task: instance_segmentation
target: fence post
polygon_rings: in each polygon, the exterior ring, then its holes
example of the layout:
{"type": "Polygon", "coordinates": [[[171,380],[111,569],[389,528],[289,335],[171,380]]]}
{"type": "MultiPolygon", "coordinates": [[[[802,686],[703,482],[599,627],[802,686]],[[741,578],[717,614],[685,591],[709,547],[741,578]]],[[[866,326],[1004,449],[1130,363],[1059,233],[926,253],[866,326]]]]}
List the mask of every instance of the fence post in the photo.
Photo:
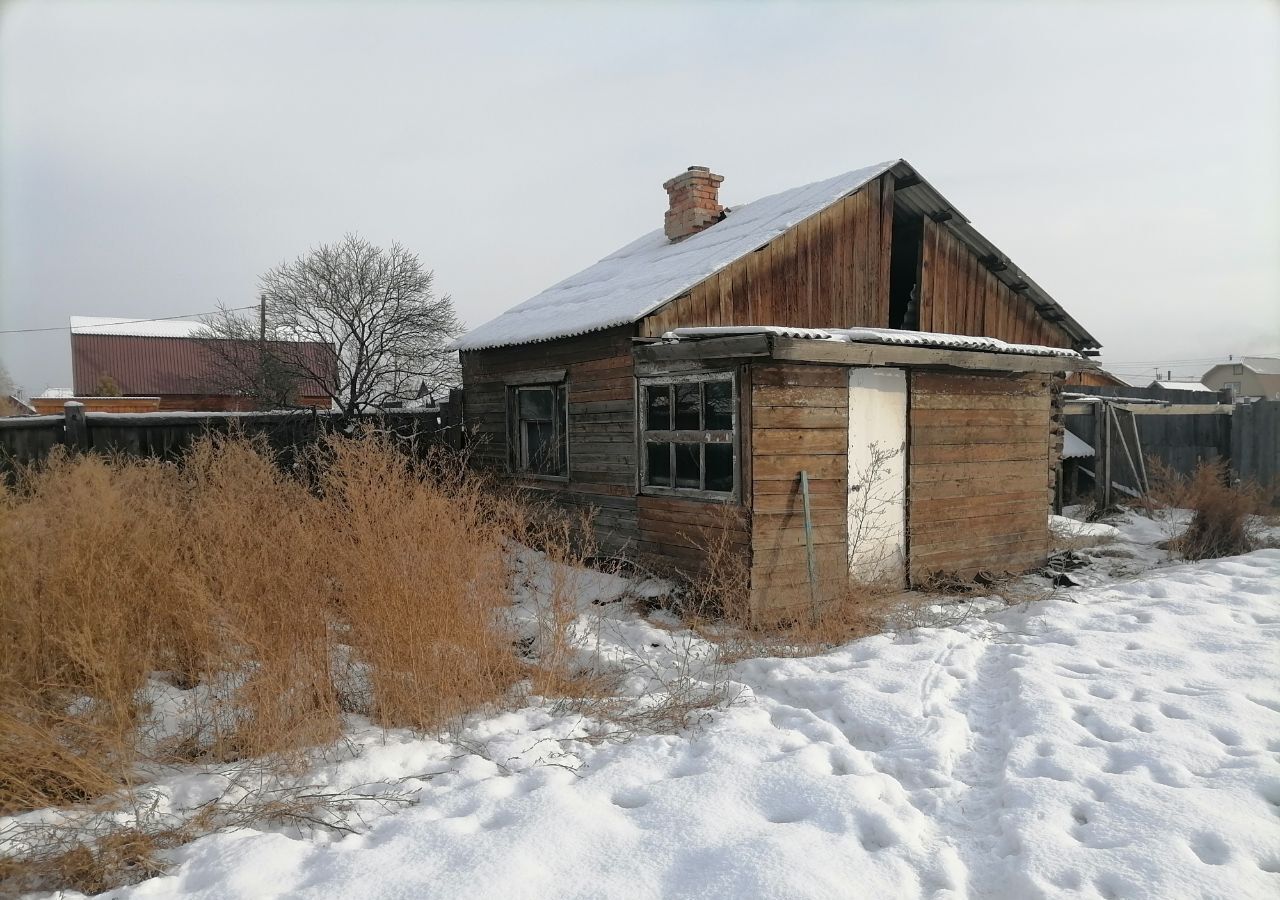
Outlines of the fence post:
{"type": "Polygon", "coordinates": [[[64,444],[70,449],[84,451],[90,449],[87,421],[85,413],[84,404],[78,401],[68,401],[64,406],[64,444]]]}
{"type": "Polygon", "coordinates": [[[1111,420],[1109,403],[1102,398],[1093,405],[1095,448],[1094,468],[1095,478],[1095,507],[1100,511],[1109,509],[1111,502],[1111,420]]]}
{"type": "Polygon", "coordinates": [[[818,597],[816,564],[813,540],[809,485],[807,470],[802,470],[799,474],[800,480],[800,490],[803,507],[803,522],[805,539],[811,607],[811,623],[816,625],[818,617],[818,597]]]}

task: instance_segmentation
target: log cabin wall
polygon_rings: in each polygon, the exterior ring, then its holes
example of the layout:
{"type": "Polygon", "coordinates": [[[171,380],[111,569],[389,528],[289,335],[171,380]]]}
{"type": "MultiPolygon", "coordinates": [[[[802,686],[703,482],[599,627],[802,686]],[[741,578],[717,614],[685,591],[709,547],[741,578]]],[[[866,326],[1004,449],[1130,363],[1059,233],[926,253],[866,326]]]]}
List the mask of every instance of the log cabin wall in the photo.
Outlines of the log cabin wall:
{"type": "Polygon", "coordinates": [[[954,573],[968,578],[980,570],[1020,573],[1046,559],[1048,538],[1046,520],[1049,509],[1050,420],[1051,408],[1049,376],[1037,374],[1007,376],[915,370],[909,376],[908,556],[911,580],[916,585],[933,573],[954,573]]]}
{"type": "Polygon", "coordinates": [[[524,373],[564,368],[568,384],[568,480],[527,479],[526,485],[549,494],[569,508],[595,507],[595,534],[603,549],[614,553],[634,544],[639,535],[636,504],[636,432],[635,388],[631,326],[537,344],[463,352],[464,416],[470,433],[473,458],[478,465],[504,470],[508,468],[507,402],[508,378],[524,373]]]}
{"type": "Polygon", "coordinates": [[[733,263],[645,318],[640,324],[640,336],[656,337],[673,328],[748,324],[820,328],[888,325],[888,291],[893,193],[892,178],[886,175],[803,221],[758,250],[733,263]]]}
{"type": "Polygon", "coordinates": [[[807,615],[811,603],[799,474],[803,470],[808,473],[819,599],[829,599],[845,589],[848,577],[847,522],[848,469],[848,367],[760,363],[751,366],[751,458],[752,462],[751,605],[754,620],[767,622],[807,615]]]}
{"type": "Polygon", "coordinates": [[[923,331],[991,337],[1010,342],[1071,348],[1074,342],[1068,333],[1041,316],[1027,297],[1014,291],[996,278],[971,249],[943,225],[926,218],[924,222],[920,280],[919,330],[923,331]]]}

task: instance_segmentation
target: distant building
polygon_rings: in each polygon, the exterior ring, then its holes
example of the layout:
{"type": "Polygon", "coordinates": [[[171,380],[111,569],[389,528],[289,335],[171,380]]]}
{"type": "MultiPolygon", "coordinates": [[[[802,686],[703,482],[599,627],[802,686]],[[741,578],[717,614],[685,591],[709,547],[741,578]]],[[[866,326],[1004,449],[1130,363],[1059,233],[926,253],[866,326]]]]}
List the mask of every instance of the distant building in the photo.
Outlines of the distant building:
{"type": "Polygon", "coordinates": [[[1128,382],[1104,369],[1099,368],[1076,371],[1068,373],[1063,384],[1069,386],[1116,387],[1126,387],[1131,386],[1128,382]]]}
{"type": "Polygon", "coordinates": [[[1187,391],[1201,393],[1215,393],[1214,389],[1211,388],[1198,381],[1188,381],[1156,380],[1149,383],[1148,387],[1155,389],[1166,391],[1187,391]]]}
{"type": "MultiPolygon", "coordinates": [[[[231,389],[224,362],[212,348],[206,325],[191,321],[144,321],[108,318],[71,317],[71,344],[74,387],[69,396],[36,398],[33,403],[40,412],[60,412],[65,401],[73,398],[85,403],[88,411],[140,412],[158,410],[226,411],[254,409],[253,401],[231,389]]],[[[318,381],[298,379],[296,405],[327,409],[331,401],[318,381]]],[[[305,352],[318,372],[334,366],[332,348],[322,343],[307,343],[305,352]]]]}
{"type": "Polygon", "coordinates": [[[1229,389],[1236,400],[1258,398],[1274,400],[1280,399],[1280,357],[1250,357],[1246,356],[1215,365],[1202,376],[1201,382],[1211,390],[1229,389]]]}
{"type": "Polygon", "coordinates": [[[36,410],[30,405],[13,395],[6,395],[0,394],[0,416],[26,416],[36,414],[36,410]]]}

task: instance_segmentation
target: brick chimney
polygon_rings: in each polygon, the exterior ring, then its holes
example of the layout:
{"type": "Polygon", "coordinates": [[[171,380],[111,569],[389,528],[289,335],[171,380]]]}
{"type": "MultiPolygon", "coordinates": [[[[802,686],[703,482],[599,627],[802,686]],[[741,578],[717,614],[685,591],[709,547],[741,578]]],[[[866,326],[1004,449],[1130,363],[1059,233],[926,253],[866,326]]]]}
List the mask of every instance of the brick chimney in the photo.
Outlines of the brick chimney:
{"type": "Polygon", "coordinates": [[[673,242],[681,240],[708,227],[718,221],[723,213],[723,207],[718,200],[718,188],[724,177],[711,173],[708,167],[690,166],[688,170],[665,182],[663,186],[669,196],[669,207],[664,216],[664,228],[666,236],[673,242]]]}

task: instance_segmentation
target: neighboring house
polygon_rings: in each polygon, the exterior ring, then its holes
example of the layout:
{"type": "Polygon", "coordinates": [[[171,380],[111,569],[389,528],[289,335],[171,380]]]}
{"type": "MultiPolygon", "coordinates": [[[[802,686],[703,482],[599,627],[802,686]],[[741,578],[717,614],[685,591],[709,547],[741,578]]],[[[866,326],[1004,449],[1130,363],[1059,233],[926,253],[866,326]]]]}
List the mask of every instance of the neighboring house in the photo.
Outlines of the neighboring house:
{"type": "Polygon", "coordinates": [[[16,396],[0,394],[0,416],[24,416],[35,415],[36,411],[33,407],[16,396]]]}
{"type": "Polygon", "coordinates": [[[74,390],[67,388],[47,388],[37,397],[31,398],[31,404],[40,415],[60,415],[64,413],[66,402],[73,400],[82,403],[86,412],[114,412],[127,413],[154,412],[159,410],[160,398],[135,396],[77,396],[74,390]]]}
{"type": "Polygon", "coordinates": [[[1103,387],[1126,387],[1131,386],[1130,382],[1101,368],[1093,368],[1068,373],[1064,383],[1067,387],[1078,386],[1103,387]]]}
{"type": "Polygon", "coordinates": [[[814,596],[838,597],[853,579],[922,584],[933,575],[1028,570],[1046,560],[1047,520],[1062,431],[1054,426],[1054,377],[1088,365],[1079,354],[1100,346],[1092,336],[981,234],[908,164],[901,160],[866,168],[729,209],[717,200],[721,177],[696,166],[665,183],[669,201],[664,225],[461,338],[465,420],[479,438],[472,459],[506,469],[568,506],[594,506],[596,534],[605,550],[636,552],[691,573],[729,555],[749,573],[753,617],[776,620],[804,614],[814,596]]]}
{"type": "Polygon", "coordinates": [[[1206,393],[1214,393],[1213,389],[1197,381],[1189,381],[1157,380],[1149,383],[1148,387],[1166,391],[1186,391],[1206,393]]]}
{"type": "MultiPolygon", "coordinates": [[[[226,366],[210,346],[212,341],[204,324],[188,321],[138,321],[123,319],[71,317],[71,347],[75,399],[85,402],[88,410],[145,411],[124,406],[141,406],[162,410],[217,411],[252,409],[252,402],[232,389],[226,366]]],[[[297,405],[327,409],[331,402],[318,382],[300,379],[297,386],[297,405]]],[[[331,364],[332,350],[325,344],[315,343],[307,345],[318,369],[331,364]]]]}
{"type": "Polygon", "coordinates": [[[1280,357],[1241,357],[1214,366],[1207,371],[1201,379],[1202,383],[1212,390],[1230,389],[1236,400],[1257,398],[1273,400],[1280,399],[1280,357]]]}

